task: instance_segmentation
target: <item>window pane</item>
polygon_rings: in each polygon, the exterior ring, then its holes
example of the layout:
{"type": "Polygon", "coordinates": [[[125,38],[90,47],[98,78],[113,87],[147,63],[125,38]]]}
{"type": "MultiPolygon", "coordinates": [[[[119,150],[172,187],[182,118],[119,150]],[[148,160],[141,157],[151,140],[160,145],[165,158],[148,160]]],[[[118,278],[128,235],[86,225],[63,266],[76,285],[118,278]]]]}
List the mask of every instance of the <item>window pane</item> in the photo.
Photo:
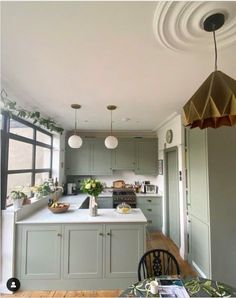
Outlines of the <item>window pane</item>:
{"type": "Polygon", "coordinates": [[[33,137],[33,130],[32,128],[25,125],[19,122],[14,120],[15,119],[10,119],[10,132],[14,134],[26,137],[32,139],[33,137]]]}
{"type": "Polygon", "coordinates": [[[11,191],[14,190],[18,190],[22,191],[29,196],[30,196],[31,193],[30,188],[31,182],[31,178],[32,174],[30,173],[22,173],[20,174],[8,174],[7,189],[7,206],[12,203],[12,202],[9,196],[11,191]]]}
{"type": "Polygon", "coordinates": [[[24,142],[18,141],[11,139],[9,139],[9,147],[8,166],[8,170],[28,169],[32,169],[32,145],[24,142]]]}
{"type": "Polygon", "coordinates": [[[36,169],[50,168],[50,159],[51,153],[50,149],[38,146],[36,146],[36,169]]]}
{"type": "Polygon", "coordinates": [[[46,181],[48,181],[49,175],[49,173],[47,172],[43,172],[45,173],[39,173],[35,174],[35,185],[39,185],[46,181]]]}
{"type": "Polygon", "coordinates": [[[43,133],[39,131],[37,131],[36,134],[36,140],[43,143],[50,145],[51,145],[51,137],[46,134],[43,133]]]}

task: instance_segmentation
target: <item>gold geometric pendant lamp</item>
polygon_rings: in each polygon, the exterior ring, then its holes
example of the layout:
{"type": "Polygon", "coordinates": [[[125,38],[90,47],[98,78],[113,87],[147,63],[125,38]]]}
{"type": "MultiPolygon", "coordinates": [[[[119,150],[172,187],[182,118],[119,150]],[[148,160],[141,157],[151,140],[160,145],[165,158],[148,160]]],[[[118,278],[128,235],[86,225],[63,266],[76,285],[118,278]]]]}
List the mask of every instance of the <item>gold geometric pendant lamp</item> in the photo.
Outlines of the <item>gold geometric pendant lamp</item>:
{"type": "Polygon", "coordinates": [[[202,129],[209,127],[216,128],[223,126],[233,126],[236,122],[236,81],[222,72],[217,70],[217,51],[215,35],[215,31],[224,25],[224,14],[218,13],[208,17],[204,22],[204,30],[211,32],[213,32],[215,51],[215,69],[203,83],[195,93],[183,107],[184,115],[184,122],[185,126],[190,126],[190,128],[198,127],[202,129]]]}

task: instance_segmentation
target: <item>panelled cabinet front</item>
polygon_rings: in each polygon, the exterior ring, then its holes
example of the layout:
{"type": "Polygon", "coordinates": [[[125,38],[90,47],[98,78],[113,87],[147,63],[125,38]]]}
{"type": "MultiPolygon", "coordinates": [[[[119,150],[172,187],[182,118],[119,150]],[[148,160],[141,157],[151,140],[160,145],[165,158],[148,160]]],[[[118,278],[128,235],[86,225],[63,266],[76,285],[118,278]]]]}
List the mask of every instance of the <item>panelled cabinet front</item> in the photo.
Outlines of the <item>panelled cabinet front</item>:
{"type": "Polygon", "coordinates": [[[62,239],[61,225],[24,225],[20,231],[19,229],[19,233],[21,233],[20,247],[21,251],[18,256],[17,261],[19,265],[21,273],[21,279],[55,279],[60,278],[61,262],[61,237],[62,239]]]}
{"type": "Polygon", "coordinates": [[[102,278],[102,245],[103,237],[102,239],[103,232],[102,225],[84,224],[74,224],[70,225],[65,225],[64,228],[64,278],[102,278]]]}
{"type": "Polygon", "coordinates": [[[105,237],[106,235],[105,248],[106,251],[105,256],[105,278],[122,277],[137,277],[137,267],[140,259],[144,251],[144,231],[142,225],[129,224],[107,224],[105,227],[105,237]]]}
{"type": "Polygon", "coordinates": [[[137,277],[137,269],[138,263],[145,250],[145,224],[122,223],[116,224],[78,224],[44,224],[18,225],[17,230],[17,248],[16,261],[17,259],[16,277],[21,281],[22,289],[40,290],[71,289],[108,289],[127,286],[135,281],[137,277]]]}

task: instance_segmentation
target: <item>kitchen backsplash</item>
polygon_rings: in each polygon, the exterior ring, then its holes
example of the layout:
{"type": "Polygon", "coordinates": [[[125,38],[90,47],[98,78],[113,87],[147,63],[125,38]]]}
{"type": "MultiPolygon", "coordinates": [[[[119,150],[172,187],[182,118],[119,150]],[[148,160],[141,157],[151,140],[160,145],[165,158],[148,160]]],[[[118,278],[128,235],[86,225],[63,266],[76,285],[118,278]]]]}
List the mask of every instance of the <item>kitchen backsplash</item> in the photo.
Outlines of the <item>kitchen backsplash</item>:
{"type": "MultiPolygon", "coordinates": [[[[128,184],[134,184],[135,181],[140,181],[138,182],[146,181],[150,181],[151,184],[153,184],[157,185],[157,176],[145,175],[137,175],[133,172],[135,171],[124,171],[114,170],[113,173],[113,175],[109,176],[95,176],[95,178],[101,181],[106,183],[107,187],[111,187],[113,185],[113,181],[118,180],[123,180],[128,184]]],[[[67,182],[72,182],[77,184],[78,185],[79,184],[79,180],[82,180],[88,177],[89,176],[68,176],[67,178],[67,182]]]]}

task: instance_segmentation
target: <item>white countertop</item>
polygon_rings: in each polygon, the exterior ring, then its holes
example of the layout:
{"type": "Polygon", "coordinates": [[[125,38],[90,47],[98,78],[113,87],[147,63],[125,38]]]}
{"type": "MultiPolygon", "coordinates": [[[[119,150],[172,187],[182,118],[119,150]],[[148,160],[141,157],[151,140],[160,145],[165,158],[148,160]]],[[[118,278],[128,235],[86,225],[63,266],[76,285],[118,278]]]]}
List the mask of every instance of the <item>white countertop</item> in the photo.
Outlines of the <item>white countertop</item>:
{"type": "Polygon", "coordinates": [[[89,215],[89,209],[79,209],[79,208],[88,195],[86,194],[80,194],[73,196],[65,196],[60,199],[60,201],[70,203],[70,207],[67,212],[63,213],[55,214],[50,211],[47,206],[37,211],[23,219],[16,222],[18,224],[46,224],[53,223],[51,224],[60,223],[115,223],[146,223],[147,219],[139,208],[132,210],[130,214],[122,214],[118,213],[115,209],[98,209],[98,216],[93,217],[89,215]]]}

